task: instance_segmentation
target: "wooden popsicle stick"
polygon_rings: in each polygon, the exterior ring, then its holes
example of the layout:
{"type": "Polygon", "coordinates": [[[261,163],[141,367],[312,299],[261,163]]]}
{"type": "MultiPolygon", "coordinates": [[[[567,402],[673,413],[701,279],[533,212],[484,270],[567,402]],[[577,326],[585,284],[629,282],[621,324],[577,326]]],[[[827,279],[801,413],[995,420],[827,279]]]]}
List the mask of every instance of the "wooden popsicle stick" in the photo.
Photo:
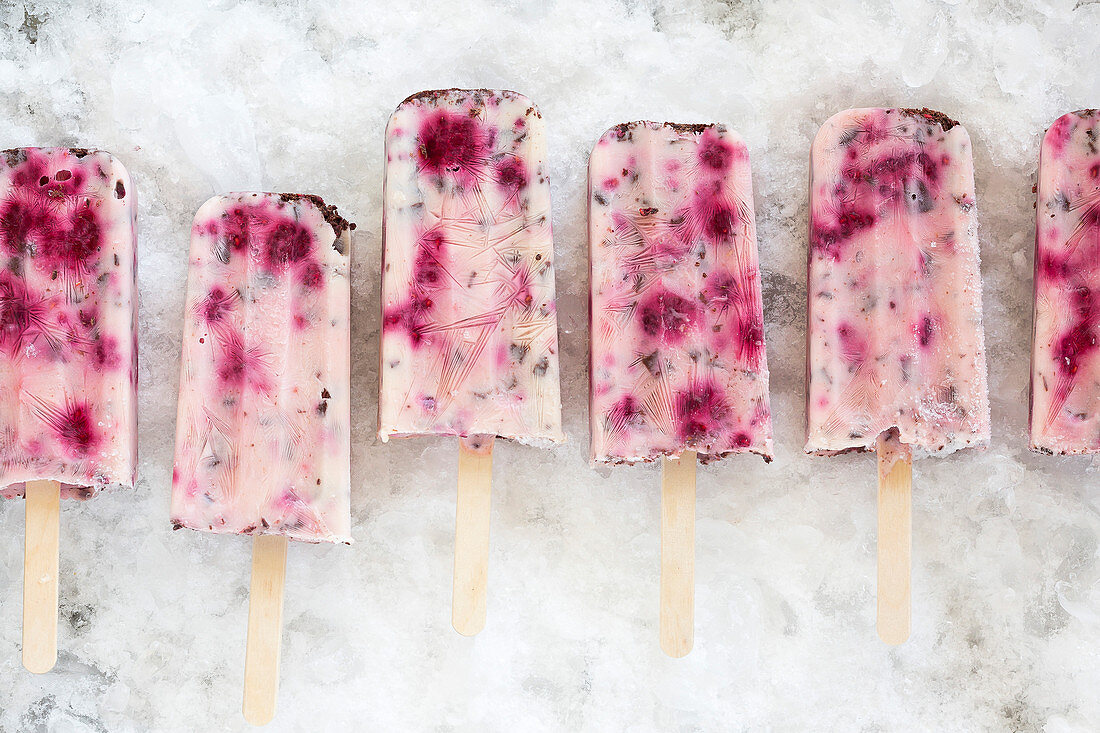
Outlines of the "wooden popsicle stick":
{"type": "Polygon", "coordinates": [[[476,635],[484,628],[486,620],[486,603],[489,550],[493,436],[471,436],[460,441],[458,472],[452,614],[452,625],[458,633],[468,636],[476,635]]]}
{"type": "Polygon", "coordinates": [[[660,646],[667,655],[677,658],[687,655],[693,647],[694,625],[694,543],[696,488],[696,452],[687,450],[678,458],[662,458],[660,612],[660,646]]]}
{"type": "Polygon", "coordinates": [[[288,539],[280,535],[261,535],[254,537],[245,669],[243,712],[245,719],[252,725],[265,725],[273,719],[275,713],[279,680],[279,670],[282,630],[283,597],[288,539]]]}
{"type": "Polygon", "coordinates": [[[911,511],[912,455],[910,448],[898,442],[896,429],[880,435],[877,441],[878,473],[878,491],[877,630],[881,640],[890,645],[898,645],[909,639],[911,623],[911,511]]]}
{"type": "Polygon", "coordinates": [[[23,640],[22,661],[25,668],[34,673],[46,673],[54,667],[57,657],[60,491],[60,482],[49,480],[34,480],[25,483],[25,546],[23,600],[23,640]]]}

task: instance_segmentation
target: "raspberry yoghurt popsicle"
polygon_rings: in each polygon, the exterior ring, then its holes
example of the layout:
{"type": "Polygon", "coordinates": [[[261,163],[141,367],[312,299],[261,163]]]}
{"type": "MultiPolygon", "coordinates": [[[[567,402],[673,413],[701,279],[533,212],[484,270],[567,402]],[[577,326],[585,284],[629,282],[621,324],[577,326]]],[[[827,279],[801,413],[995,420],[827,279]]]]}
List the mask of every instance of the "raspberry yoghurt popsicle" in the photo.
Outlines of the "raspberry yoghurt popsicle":
{"type": "Polygon", "coordinates": [[[761,292],[748,152],[741,138],[723,126],[636,122],[614,127],[599,140],[589,161],[589,225],[592,307],[590,387],[592,454],[597,463],[650,461],[694,451],[703,462],[735,453],[753,452],[771,460],[772,438],[761,292]]]}
{"type": "Polygon", "coordinates": [[[0,497],[26,497],[23,664],[33,672],[47,672],[56,662],[57,577],[60,498],[87,499],[109,485],[133,486],[136,462],[136,205],[133,187],[125,169],[111,154],[90,149],[22,148],[0,152],[0,245],[6,257],[0,285],[0,497]]]}
{"type": "Polygon", "coordinates": [[[133,486],[136,461],[136,301],[134,294],[136,223],[135,195],[125,168],[109,153],[76,149],[24,148],[0,152],[0,243],[8,260],[0,279],[0,428],[5,436],[0,445],[0,496],[22,497],[25,481],[52,480],[61,484],[61,496],[85,500],[108,485],[133,486]]]}
{"type": "Polygon", "coordinates": [[[1100,451],[1100,350],[1100,160],[1096,137],[1100,132],[1100,110],[1083,110],[1063,115],[1049,128],[1042,142],[1038,177],[1034,301],[1034,323],[1030,404],[1030,441],[1032,449],[1050,454],[1086,454],[1100,451]]]}
{"type": "Polygon", "coordinates": [[[909,558],[911,455],[944,455],[966,447],[988,444],[990,429],[971,139],[961,125],[930,109],[850,109],[827,120],[813,142],[810,167],[810,241],[808,275],[807,452],[823,455],[877,448],[879,453],[879,634],[889,643],[901,643],[909,633],[909,558]]]}
{"type": "Polygon", "coordinates": [[[379,403],[379,439],[428,435],[460,437],[459,483],[453,622],[459,632],[472,635],[484,626],[492,441],[497,436],[535,444],[562,441],[552,237],[544,123],[537,108],[524,96],[511,91],[451,89],[421,92],[406,99],[391,116],[386,133],[383,231],[381,373],[379,403]]]}
{"type": "Polygon", "coordinates": [[[613,463],[663,460],[661,611],[661,645],[671,656],[684,656],[692,646],[694,476],[696,455],[703,462],[749,451],[771,460],[772,436],[761,292],[748,150],[740,137],[723,126],[633,122],[613,127],[600,138],[589,159],[589,235],[591,278],[590,420],[593,461],[613,463]]]}
{"type": "Polygon", "coordinates": [[[350,544],[350,290],[348,277],[351,225],[317,196],[265,193],[235,193],[212,198],[199,209],[192,227],[171,511],[173,525],[211,532],[254,535],[244,712],[249,722],[265,723],[274,713],[287,539],[350,544]]]}
{"type": "Polygon", "coordinates": [[[282,194],[243,193],[215,197],[200,207],[193,224],[172,497],[172,522],[179,527],[222,533],[283,536],[304,541],[350,543],[350,362],[348,257],[349,225],[317,197],[282,194]]]}

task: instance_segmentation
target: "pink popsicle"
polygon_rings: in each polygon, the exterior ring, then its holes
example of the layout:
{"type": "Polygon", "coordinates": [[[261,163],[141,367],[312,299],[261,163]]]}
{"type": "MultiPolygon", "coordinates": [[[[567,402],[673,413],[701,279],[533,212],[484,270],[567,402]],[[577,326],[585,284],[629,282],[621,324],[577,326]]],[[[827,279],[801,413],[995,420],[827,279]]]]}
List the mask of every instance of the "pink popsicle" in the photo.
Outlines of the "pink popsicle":
{"type": "Polygon", "coordinates": [[[386,137],[382,294],[381,381],[378,434],[382,440],[416,435],[497,436],[523,441],[562,441],[552,239],[544,125],[537,108],[524,96],[510,91],[454,89],[419,93],[405,100],[391,116],[386,137]]]}
{"type": "Polygon", "coordinates": [[[589,233],[591,280],[590,418],[592,459],[598,462],[638,462],[695,451],[702,462],[741,452],[755,452],[770,460],[773,449],[759,269],[748,152],[740,136],[721,125],[686,125],[634,122],[616,126],[601,136],[589,160],[589,233]]]}
{"type": "Polygon", "coordinates": [[[349,224],[316,196],[264,193],[235,193],[209,199],[198,211],[192,228],[171,516],[175,526],[221,533],[284,535],[297,540],[350,543],[350,437],[349,224]]]}
{"type": "Polygon", "coordinates": [[[1030,440],[1032,449],[1052,454],[1079,454],[1100,452],[1100,257],[1100,151],[1097,138],[1100,133],[1100,110],[1084,110],[1063,115],[1047,131],[1041,147],[1036,214],[1035,292],[1030,415],[1030,440]]]}
{"type": "Polygon", "coordinates": [[[430,435],[459,437],[452,624],[462,635],[478,634],[486,622],[493,442],[497,436],[525,443],[562,442],[555,287],[545,131],[540,113],[528,98],[512,91],[447,89],[421,92],[404,100],[392,115],[386,130],[379,415],[379,439],[430,435]]]}
{"type": "Polygon", "coordinates": [[[808,295],[808,453],[832,454],[853,450],[873,450],[878,436],[896,428],[899,442],[919,454],[942,454],[989,442],[990,427],[971,143],[964,128],[941,114],[925,110],[873,109],[845,110],[826,121],[814,141],[811,156],[811,196],[808,295]]]}
{"type": "Polygon", "coordinates": [[[0,152],[0,246],[5,258],[0,278],[0,496],[22,497],[26,480],[59,481],[63,497],[86,499],[108,485],[133,486],[136,461],[136,300],[135,296],[136,196],[125,168],[107,152],[62,148],[24,148],[0,152]]]}

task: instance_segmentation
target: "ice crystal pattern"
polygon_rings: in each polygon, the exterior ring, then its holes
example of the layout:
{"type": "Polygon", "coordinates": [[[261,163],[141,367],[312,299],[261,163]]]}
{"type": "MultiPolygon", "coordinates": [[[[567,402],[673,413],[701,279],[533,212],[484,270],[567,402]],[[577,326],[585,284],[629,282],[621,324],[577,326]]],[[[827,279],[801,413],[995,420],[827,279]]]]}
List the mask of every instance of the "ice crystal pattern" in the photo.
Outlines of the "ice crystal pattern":
{"type": "Polygon", "coordinates": [[[0,320],[0,496],[22,497],[26,480],[54,480],[61,483],[63,497],[86,499],[107,485],[133,486],[136,459],[136,309],[135,294],[136,218],[135,194],[127,172],[119,162],[106,152],[57,148],[25,148],[0,152],[0,320]]]}
{"type": "Polygon", "coordinates": [[[1032,362],[1030,431],[1032,449],[1060,455],[1100,452],[1100,254],[1100,152],[1097,137],[1100,132],[1100,111],[1084,110],[1064,115],[1049,128],[1042,143],[1036,212],[1034,332],[1032,362]]]}

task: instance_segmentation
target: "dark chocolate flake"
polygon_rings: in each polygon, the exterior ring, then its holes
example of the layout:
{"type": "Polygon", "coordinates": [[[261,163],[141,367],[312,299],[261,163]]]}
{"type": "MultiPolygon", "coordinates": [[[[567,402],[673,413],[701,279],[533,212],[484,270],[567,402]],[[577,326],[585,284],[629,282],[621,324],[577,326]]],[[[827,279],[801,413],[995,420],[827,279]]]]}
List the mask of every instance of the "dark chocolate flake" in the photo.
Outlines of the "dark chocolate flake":
{"type": "Polygon", "coordinates": [[[960,123],[948,117],[943,113],[927,108],[902,108],[898,110],[905,114],[916,117],[920,117],[937,124],[946,132],[960,123]]]}
{"type": "Polygon", "coordinates": [[[513,343],[509,346],[509,350],[511,358],[518,363],[522,364],[529,350],[529,345],[513,343]]]}
{"type": "Polygon", "coordinates": [[[326,222],[332,227],[338,237],[348,230],[354,230],[356,226],[339,215],[337,207],[326,204],[320,196],[309,194],[287,193],[277,194],[282,202],[310,201],[321,213],[326,222]]]}

